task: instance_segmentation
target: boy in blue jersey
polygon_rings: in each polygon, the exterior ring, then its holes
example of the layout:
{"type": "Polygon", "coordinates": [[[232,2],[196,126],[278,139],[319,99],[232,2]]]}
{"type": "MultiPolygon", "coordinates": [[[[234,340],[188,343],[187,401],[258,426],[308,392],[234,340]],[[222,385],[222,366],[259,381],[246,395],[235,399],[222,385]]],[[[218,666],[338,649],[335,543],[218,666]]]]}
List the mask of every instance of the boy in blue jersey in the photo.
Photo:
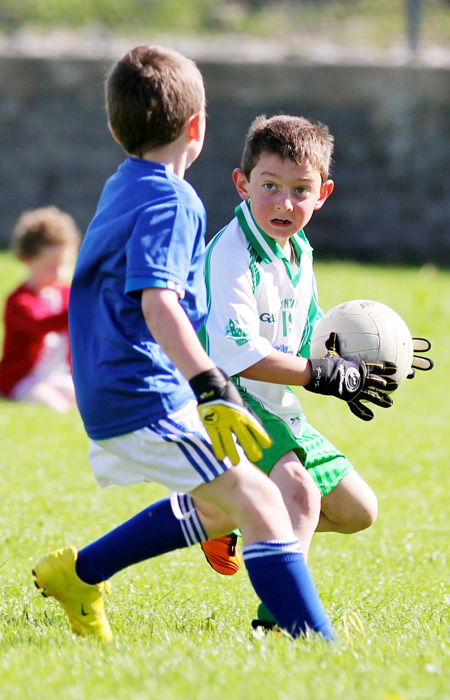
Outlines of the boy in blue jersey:
{"type": "MultiPolygon", "coordinates": [[[[75,633],[109,641],[112,637],[101,594],[108,589],[107,579],[125,567],[178,548],[189,546],[240,528],[244,540],[243,556],[253,587],[281,627],[296,637],[311,629],[328,639],[334,635],[309,573],[279,488],[252,464],[272,442],[245,404],[235,386],[207,355],[197,336],[207,310],[203,271],[205,212],[199,197],[184,179],[185,171],[201,152],[205,130],[205,98],[202,77],[194,63],[177,53],[160,47],[143,45],[132,50],[114,65],[105,83],[109,130],[128,155],[106,184],[82,245],[75,269],[69,311],[74,380],[78,405],[90,440],[90,462],[100,486],[155,482],[178,494],[154,504],[80,551],[70,546],[44,555],[33,568],[37,587],[62,603],[75,633]]],[[[365,391],[369,378],[363,363],[350,363],[332,355],[327,359],[309,367],[305,375],[313,390],[349,400],[365,391]],[[357,373],[353,389],[340,392],[336,373],[357,373]]]]}
{"type": "MultiPolygon", "coordinates": [[[[202,336],[208,353],[234,380],[247,404],[260,419],[274,442],[257,464],[280,488],[305,557],[315,531],[355,532],[371,525],[377,515],[377,499],[372,490],[352,467],[348,459],[307,422],[298,397],[287,385],[303,386],[308,382],[309,348],[314,325],[321,316],[313,268],[312,249],[303,230],[315,212],[323,206],[335,186],[329,175],[334,140],[326,126],[297,116],[280,115],[270,118],[260,117],[254,120],[247,135],[241,167],[234,171],[233,179],[242,202],[236,209],[236,217],[213,238],[207,250],[205,267],[209,304],[202,336]]],[[[214,569],[231,575],[236,569],[235,556],[221,556],[220,570],[214,557],[217,546],[213,540],[201,546],[214,569]]],[[[369,420],[374,416],[366,404],[352,401],[348,405],[359,418],[369,420]]],[[[381,391],[363,397],[381,406],[389,406],[391,402],[381,391]]],[[[430,370],[431,360],[415,357],[413,367],[430,370]]],[[[272,625],[273,619],[262,606],[259,613],[260,624],[272,625]]],[[[424,352],[431,346],[427,340],[415,339],[415,349],[424,352]]],[[[372,370],[389,377],[389,369],[372,366],[372,370]]],[[[336,341],[332,341],[331,352],[336,350],[336,341]]]]}

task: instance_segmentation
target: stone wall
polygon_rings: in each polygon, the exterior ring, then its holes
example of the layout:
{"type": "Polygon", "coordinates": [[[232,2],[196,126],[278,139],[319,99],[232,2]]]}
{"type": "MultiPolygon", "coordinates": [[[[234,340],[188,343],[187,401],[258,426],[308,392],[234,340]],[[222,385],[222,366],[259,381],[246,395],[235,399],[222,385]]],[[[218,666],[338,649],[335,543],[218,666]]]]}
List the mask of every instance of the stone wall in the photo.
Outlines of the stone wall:
{"type": "MultiPolygon", "coordinates": [[[[306,230],[318,258],[341,258],[390,263],[423,263],[450,265],[450,199],[446,187],[450,158],[450,70],[403,66],[307,65],[293,62],[269,63],[226,63],[198,61],[206,82],[208,101],[208,129],[204,153],[186,174],[205,201],[209,217],[208,234],[209,238],[230,219],[238,199],[231,181],[232,169],[238,165],[247,127],[256,114],[294,113],[326,122],[335,136],[334,193],[321,211],[317,212],[306,230]]],[[[83,230],[92,216],[104,181],[122,159],[122,152],[107,133],[102,87],[110,60],[0,58],[0,243],[6,247],[15,220],[23,210],[52,203],[72,213],[83,230]]]]}

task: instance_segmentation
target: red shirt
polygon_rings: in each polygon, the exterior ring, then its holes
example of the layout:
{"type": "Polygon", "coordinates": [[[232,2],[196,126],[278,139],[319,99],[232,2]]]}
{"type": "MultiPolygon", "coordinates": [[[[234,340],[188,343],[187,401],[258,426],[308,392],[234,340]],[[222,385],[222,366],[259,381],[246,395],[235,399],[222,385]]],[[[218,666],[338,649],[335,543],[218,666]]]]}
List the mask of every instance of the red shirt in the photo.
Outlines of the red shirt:
{"type": "Polygon", "coordinates": [[[52,332],[68,333],[68,307],[70,287],[66,285],[56,285],[48,290],[36,293],[24,283],[7,298],[4,316],[4,325],[5,329],[3,355],[0,365],[0,394],[6,397],[10,395],[17,383],[30,373],[38,361],[41,352],[44,346],[44,339],[47,333],[52,332]]]}

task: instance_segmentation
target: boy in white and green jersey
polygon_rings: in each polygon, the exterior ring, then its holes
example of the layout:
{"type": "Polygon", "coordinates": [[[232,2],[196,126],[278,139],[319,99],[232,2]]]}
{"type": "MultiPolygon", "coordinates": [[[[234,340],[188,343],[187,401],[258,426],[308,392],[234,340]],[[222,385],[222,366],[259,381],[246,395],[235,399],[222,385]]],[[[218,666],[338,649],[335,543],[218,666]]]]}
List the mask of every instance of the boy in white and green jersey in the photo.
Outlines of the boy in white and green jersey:
{"type": "MultiPolygon", "coordinates": [[[[333,139],[325,125],[312,123],[303,118],[284,115],[270,118],[258,117],[252,124],[247,136],[241,167],[233,172],[233,179],[242,202],[236,209],[236,216],[208,245],[205,269],[209,309],[200,335],[204,346],[213,360],[233,377],[244,399],[260,419],[274,442],[257,464],[280,488],[305,557],[315,531],[355,532],[371,525],[377,516],[377,499],[372,490],[352,467],[347,458],[307,422],[298,397],[288,386],[303,386],[309,389],[321,378],[310,371],[309,348],[314,323],[321,317],[313,268],[312,249],[303,230],[315,211],[321,208],[333,190],[334,184],[329,176],[333,139]]],[[[388,407],[392,402],[384,391],[392,388],[389,363],[367,368],[375,373],[372,388],[363,398],[380,406],[388,407]]],[[[359,401],[348,402],[352,412],[366,421],[373,417],[372,410],[359,401]]],[[[202,544],[205,554],[213,567],[215,540],[202,544]]],[[[329,355],[335,354],[337,339],[330,337],[329,355]]],[[[271,615],[260,607],[259,618],[270,622],[271,615]]]]}
{"type": "MultiPolygon", "coordinates": [[[[278,242],[265,234],[254,221],[250,201],[244,201],[235,210],[236,216],[213,240],[208,248],[205,266],[209,307],[206,323],[202,330],[202,339],[207,352],[218,362],[225,365],[246,401],[265,424],[274,441],[257,466],[269,474],[279,459],[292,450],[311,474],[323,497],[330,493],[352,468],[350,462],[324,438],[308,424],[297,396],[286,384],[276,383],[256,374],[250,379],[244,371],[276,352],[308,358],[312,330],[316,322],[323,314],[318,304],[317,288],[313,270],[312,249],[302,229],[290,237],[289,258],[285,254],[278,242]]],[[[317,491],[304,472],[301,479],[301,487],[317,491]]],[[[307,552],[310,537],[303,537],[303,547],[307,552]]],[[[308,500],[317,500],[311,495],[308,500]]]]}

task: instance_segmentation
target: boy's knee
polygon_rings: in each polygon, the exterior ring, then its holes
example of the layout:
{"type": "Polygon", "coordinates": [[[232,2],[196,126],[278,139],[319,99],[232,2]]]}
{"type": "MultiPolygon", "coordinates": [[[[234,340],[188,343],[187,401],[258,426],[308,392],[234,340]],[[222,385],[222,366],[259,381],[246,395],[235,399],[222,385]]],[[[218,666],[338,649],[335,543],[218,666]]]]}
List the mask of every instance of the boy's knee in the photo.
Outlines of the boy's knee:
{"type": "Polygon", "coordinates": [[[237,499],[240,503],[240,507],[248,512],[254,512],[256,516],[259,513],[265,513],[267,510],[276,512],[280,510],[284,510],[285,506],[281,492],[277,485],[264,476],[261,471],[262,478],[258,478],[252,485],[250,489],[246,488],[241,489],[237,499]]]}
{"type": "Polygon", "coordinates": [[[355,503],[353,513],[352,524],[354,529],[350,532],[357,532],[368,528],[373,525],[376,520],[378,513],[378,501],[376,496],[372,489],[367,484],[366,487],[360,496],[360,499],[355,503]]]}
{"type": "Polygon", "coordinates": [[[378,513],[378,504],[376,496],[372,492],[370,495],[366,494],[366,497],[363,502],[358,503],[348,515],[346,522],[342,523],[345,528],[345,532],[350,534],[367,529],[375,523],[378,513]]]}
{"type": "Polygon", "coordinates": [[[289,510],[293,510],[307,516],[318,518],[321,510],[321,492],[310,474],[296,458],[282,462],[275,466],[270,475],[271,479],[278,485],[289,510]]]}
{"type": "Polygon", "coordinates": [[[294,477],[292,481],[292,488],[286,496],[293,503],[306,515],[313,517],[320,514],[321,506],[321,493],[315,482],[306,470],[302,469],[304,473],[300,473],[298,477],[294,477]]]}
{"type": "Polygon", "coordinates": [[[374,493],[371,498],[366,500],[362,506],[356,520],[357,528],[355,531],[363,530],[368,528],[374,524],[377,518],[378,512],[378,502],[374,493]]]}
{"type": "Polygon", "coordinates": [[[376,495],[370,487],[355,473],[351,472],[340,484],[322,499],[322,514],[318,529],[322,531],[332,531],[350,534],[369,528],[376,520],[378,512],[378,504],[376,495]]]}
{"type": "Polygon", "coordinates": [[[239,516],[235,519],[239,522],[245,523],[258,530],[261,526],[267,530],[267,539],[281,539],[293,537],[291,520],[288,508],[279,487],[260,471],[255,469],[255,479],[251,481],[250,489],[247,484],[236,497],[235,507],[239,512],[239,516]]]}
{"type": "Polygon", "coordinates": [[[253,465],[241,463],[238,467],[231,469],[193,494],[197,498],[211,503],[240,526],[241,519],[250,520],[269,521],[287,516],[287,511],[279,487],[253,465]]]}

